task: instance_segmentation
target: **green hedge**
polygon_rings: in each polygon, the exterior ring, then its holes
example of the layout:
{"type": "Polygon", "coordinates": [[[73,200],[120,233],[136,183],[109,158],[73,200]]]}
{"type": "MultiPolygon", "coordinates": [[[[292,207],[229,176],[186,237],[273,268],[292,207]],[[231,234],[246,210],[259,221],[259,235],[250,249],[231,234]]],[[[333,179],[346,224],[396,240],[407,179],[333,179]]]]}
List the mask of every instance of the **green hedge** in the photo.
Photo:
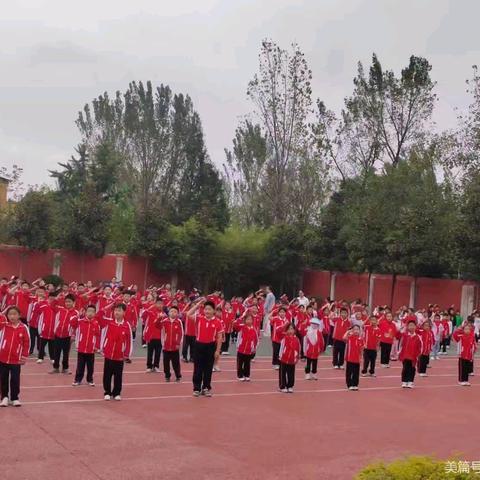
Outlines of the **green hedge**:
{"type": "Polygon", "coordinates": [[[480,470],[474,470],[480,462],[474,463],[456,459],[441,461],[430,457],[416,456],[406,458],[394,461],[388,464],[381,462],[371,464],[366,467],[356,476],[356,480],[453,480],[480,479],[480,470]]]}

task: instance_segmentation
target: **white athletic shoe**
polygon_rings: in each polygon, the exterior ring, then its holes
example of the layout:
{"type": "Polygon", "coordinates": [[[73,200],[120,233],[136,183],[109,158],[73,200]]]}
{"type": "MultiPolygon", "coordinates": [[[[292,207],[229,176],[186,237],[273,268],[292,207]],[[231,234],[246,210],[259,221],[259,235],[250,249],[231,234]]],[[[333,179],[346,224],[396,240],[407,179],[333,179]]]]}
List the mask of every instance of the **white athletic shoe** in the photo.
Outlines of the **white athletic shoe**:
{"type": "Polygon", "coordinates": [[[223,351],[225,352],[221,352],[221,355],[225,355],[223,356],[227,355],[228,357],[229,353],[228,351],[223,351]]]}
{"type": "Polygon", "coordinates": [[[279,370],[280,366],[279,365],[275,365],[274,368],[275,370],[279,370]]]}
{"type": "Polygon", "coordinates": [[[407,388],[411,388],[410,389],[414,388],[414,386],[413,382],[407,382],[407,388]]]}
{"type": "Polygon", "coordinates": [[[108,401],[111,400],[111,396],[109,395],[105,395],[104,398],[104,400],[108,401]]]}
{"type": "Polygon", "coordinates": [[[427,377],[427,374],[425,373],[419,373],[419,376],[422,377],[427,377]]]}
{"type": "Polygon", "coordinates": [[[342,369],[342,371],[345,367],[342,365],[338,367],[340,368],[338,369],[342,369]]]}
{"type": "Polygon", "coordinates": [[[357,391],[358,391],[358,387],[357,386],[353,386],[352,388],[351,386],[352,390],[357,391]]]}
{"type": "Polygon", "coordinates": [[[155,373],[160,373],[161,371],[159,367],[155,367],[154,370],[155,373]]]}
{"type": "Polygon", "coordinates": [[[247,382],[250,382],[250,377],[245,377],[245,379],[243,379],[247,382]]]}
{"type": "Polygon", "coordinates": [[[222,369],[218,366],[214,366],[213,368],[213,372],[220,372],[221,370],[222,369]]]}
{"type": "Polygon", "coordinates": [[[471,376],[475,376],[475,374],[476,373],[472,372],[468,375],[471,376]]]}
{"type": "Polygon", "coordinates": [[[354,387],[350,386],[351,387],[347,387],[349,391],[353,391],[354,387]]]}
{"type": "Polygon", "coordinates": [[[311,380],[312,378],[310,374],[308,373],[306,374],[305,375],[305,380],[311,380]]]}
{"type": "Polygon", "coordinates": [[[288,389],[286,388],[284,388],[280,390],[282,393],[288,393],[288,389]]]}
{"type": "Polygon", "coordinates": [[[318,378],[316,374],[311,374],[311,378],[316,381],[317,379],[318,381],[318,378]]]}
{"type": "Polygon", "coordinates": [[[82,384],[79,382],[74,381],[73,383],[72,381],[72,386],[78,386],[82,384]]]}
{"type": "Polygon", "coordinates": [[[88,385],[92,387],[95,387],[95,383],[93,382],[88,382],[88,385]]]}
{"type": "Polygon", "coordinates": [[[121,400],[121,396],[119,395],[118,395],[114,397],[115,402],[116,401],[120,401],[121,400]]]}
{"type": "Polygon", "coordinates": [[[147,348],[147,345],[146,344],[142,344],[142,348],[147,348]]]}
{"type": "Polygon", "coordinates": [[[340,369],[340,368],[337,364],[336,366],[335,364],[334,369],[340,369]]]}
{"type": "Polygon", "coordinates": [[[402,382],[401,387],[403,388],[407,388],[407,382],[402,382]]]}
{"type": "Polygon", "coordinates": [[[37,359],[36,363],[39,364],[43,363],[43,359],[37,359]]]}
{"type": "Polygon", "coordinates": [[[12,403],[13,406],[16,407],[20,407],[21,405],[20,401],[18,400],[14,400],[12,403]]]}
{"type": "Polygon", "coordinates": [[[387,365],[385,364],[381,364],[382,369],[383,368],[387,368],[387,365]]]}
{"type": "Polygon", "coordinates": [[[9,401],[8,397],[4,397],[0,403],[0,407],[8,407],[9,403],[9,401]]]}
{"type": "Polygon", "coordinates": [[[289,393],[293,393],[294,389],[293,391],[293,388],[288,388],[287,391],[289,393]]]}
{"type": "Polygon", "coordinates": [[[153,369],[151,368],[147,368],[145,372],[146,373],[152,373],[153,371],[153,369]]]}
{"type": "Polygon", "coordinates": [[[244,377],[240,377],[239,376],[238,381],[243,382],[245,381],[245,378],[244,377]]]}

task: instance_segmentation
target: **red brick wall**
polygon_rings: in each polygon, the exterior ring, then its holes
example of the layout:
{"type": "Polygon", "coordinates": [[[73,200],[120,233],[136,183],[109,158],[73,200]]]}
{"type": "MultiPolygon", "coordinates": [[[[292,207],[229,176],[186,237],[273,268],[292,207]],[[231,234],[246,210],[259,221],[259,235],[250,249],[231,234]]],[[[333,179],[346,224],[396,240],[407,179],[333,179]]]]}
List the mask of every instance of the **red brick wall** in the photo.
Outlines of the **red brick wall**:
{"type": "MultiPolygon", "coordinates": [[[[417,278],[416,287],[416,307],[422,307],[431,303],[438,304],[444,308],[454,305],[460,309],[462,298],[462,287],[469,284],[478,285],[478,283],[460,280],[448,279],[417,278]]],[[[360,297],[363,301],[368,301],[368,274],[342,273],[336,273],[335,280],[335,299],[344,299],[350,302],[360,297]]],[[[330,294],[330,272],[309,270],[304,272],[303,283],[303,289],[308,296],[318,296],[324,298],[330,294]]],[[[373,286],[372,305],[391,305],[392,276],[375,274],[373,286]]],[[[406,276],[397,276],[393,299],[393,308],[396,309],[403,305],[409,306],[411,284],[414,278],[406,276]]]]}
{"type": "Polygon", "coordinates": [[[31,281],[39,277],[53,273],[55,254],[59,255],[60,267],[60,275],[65,281],[70,282],[74,280],[84,282],[88,280],[95,282],[110,280],[116,273],[116,267],[117,257],[123,257],[123,280],[125,284],[137,284],[141,289],[145,285],[158,284],[170,282],[171,275],[167,273],[159,275],[146,268],[147,259],[140,257],[131,257],[124,255],[109,254],[101,258],[97,258],[75,252],[62,250],[61,251],[51,250],[44,252],[30,251],[21,247],[0,245],[0,276],[7,276],[16,275],[31,281]]]}

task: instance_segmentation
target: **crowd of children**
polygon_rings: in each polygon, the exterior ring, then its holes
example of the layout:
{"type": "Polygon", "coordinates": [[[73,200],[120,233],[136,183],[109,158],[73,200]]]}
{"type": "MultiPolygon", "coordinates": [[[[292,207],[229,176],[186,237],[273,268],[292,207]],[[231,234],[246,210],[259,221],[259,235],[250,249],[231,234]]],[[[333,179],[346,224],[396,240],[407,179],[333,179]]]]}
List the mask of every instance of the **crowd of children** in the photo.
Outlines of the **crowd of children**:
{"type": "Polygon", "coordinates": [[[372,312],[359,300],[353,302],[310,299],[302,293],[290,301],[285,294],[276,302],[270,288],[262,289],[244,298],[237,296],[228,301],[220,291],[203,297],[195,289],[188,294],[181,290],[173,291],[169,285],[149,288],[142,292],[134,285],[127,288],[114,280],[99,286],[74,282],[57,288],[39,278],[32,283],[14,277],[0,279],[0,406],[20,405],[19,397],[21,365],[37,351],[37,363],[43,363],[47,349],[52,365],[51,374],[70,374],[70,348],[73,340],[77,351],[77,364],[72,386],[81,386],[85,375],[87,384],[94,387],[94,369],[96,353],[101,353],[104,359],[103,386],[105,400],[121,400],[124,363],[130,363],[135,337],[147,348],[146,373],[160,372],[160,360],[163,355],[163,371],[167,382],[171,382],[172,370],[176,383],[182,380],[181,362],[193,362],[193,393],[195,397],[212,395],[212,372],[220,370],[219,357],[229,354],[231,341],[235,341],[237,358],[237,377],[240,382],[249,382],[251,378],[251,365],[260,342],[272,342],[272,367],[278,371],[279,390],[284,393],[293,393],[296,366],[299,361],[305,362],[305,380],[317,380],[318,357],[331,347],[333,369],[344,369],[347,389],[358,391],[360,376],[376,377],[377,352],[380,352],[380,368],[389,368],[391,360],[402,361],[401,388],[413,388],[415,374],[426,376],[430,360],[436,360],[447,353],[452,338],[458,346],[459,385],[469,386],[480,327],[480,313],[475,311],[464,321],[453,307],[443,312],[436,304],[417,311],[404,307],[393,313],[388,307],[377,307],[372,312]]]}

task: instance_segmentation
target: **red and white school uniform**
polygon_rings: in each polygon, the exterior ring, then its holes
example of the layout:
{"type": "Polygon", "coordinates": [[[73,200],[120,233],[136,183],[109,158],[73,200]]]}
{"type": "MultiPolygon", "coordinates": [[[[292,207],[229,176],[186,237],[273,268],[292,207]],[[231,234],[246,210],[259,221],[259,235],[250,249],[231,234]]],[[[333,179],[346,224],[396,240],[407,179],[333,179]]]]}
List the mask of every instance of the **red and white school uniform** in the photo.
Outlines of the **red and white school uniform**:
{"type": "Polygon", "coordinates": [[[256,351],[258,345],[259,339],[257,330],[252,326],[246,324],[238,322],[233,323],[233,328],[238,331],[237,340],[237,354],[248,355],[254,355],[256,351]]]}
{"type": "Polygon", "coordinates": [[[475,337],[473,330],[468,335],[461,329],[457,329],[453,334],[453,339],[457,342],[458,356],[459,357],[458,364],[459,382],[464,385],[468,385],[469,375],[473,373],[473,369],[474,355],[477,348],[475,337]]]}
{"type": "Polygon", "coordinates": [[[346,342],[345,359],[347,363],[361,364],[360,363],[362,355],[362,351],[364,347],[364,341],[360,335],[351,335],[347,338],[346,342]]]}
{"type": "Polygon", "coordinates": [[[303,338],[303,347],[305,358],[313,360],[317,360],[319,356],[325,349],[324,338],[320,329],[318,329],[311,332],[307,331],[305,336],[303,338]]]}
{"type": "Polygon", "coordinates": [[[352,324],[348,317],[344,319],[341,317],[336,317],[332,319],[332,321],[334,326],[333,331],[333,339],[339,341],[344,341],[344,337],[347,331],[348,331],[352,324]]]}
{"type": "Polygon", "coordinates": [[[12,323],[8,322],[3,315],[0,318],[0,363],[10,365],[19,365],[29,356],[30,340],[28,328],[21,322],[14,326],[12,323]]]}
{"type": "Polygon", "coordinates": [[[0,398],[8,404],[8,397],[16,405],[20,391],[20,379],[21,365],[29,354],[30,344],[28,328],[21,322],[15,325],[7,321],[6,317],[0,314],[0,398]]]}
{"type": "Polygon", "coordinates": [[[124,320],[119,323],[112,318],[104,317],[100,320],[101,331],[100,349],[106,359],[123,362],[125,359],[129,359],[132,354],[132,347],[133,343],[132,338],[132,332],[129,323],[124,320]]]}

